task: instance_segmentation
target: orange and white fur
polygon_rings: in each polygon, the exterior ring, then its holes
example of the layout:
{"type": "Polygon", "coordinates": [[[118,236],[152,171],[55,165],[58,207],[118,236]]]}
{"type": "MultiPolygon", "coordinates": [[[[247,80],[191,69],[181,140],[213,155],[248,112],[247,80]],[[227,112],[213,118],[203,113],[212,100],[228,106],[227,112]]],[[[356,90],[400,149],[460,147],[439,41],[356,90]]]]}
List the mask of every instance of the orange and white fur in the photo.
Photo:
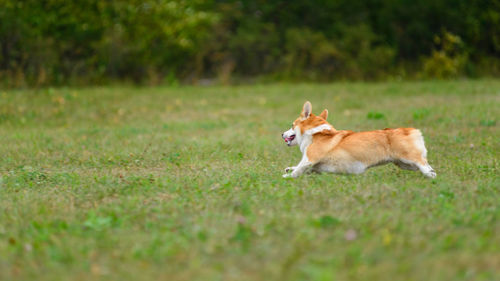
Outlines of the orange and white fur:
{"type": "Polygon", "coordinates": [[[344,130],[337,130],[326,121],[328,114],[326,109],[318,116],[312,114],[312,106],[310,102],[306,102],[300,115],[293,123],[291,129],[283,133],[282,137],[289,146],[299,145],[303,157],[297,166],[286,168],[283,177],[296,177],[308,172],[323,172],[357,174],[363,173],[367,169],[371,167],[389,163],[393,163],[403,169],[408,170],[419,170],[427,177],[432,178],[436,177],[436,173],[426,160],[427,152],[421,132],[417,129],[409,128],[388,129],[362,132],[356,132],[344,130]]]}

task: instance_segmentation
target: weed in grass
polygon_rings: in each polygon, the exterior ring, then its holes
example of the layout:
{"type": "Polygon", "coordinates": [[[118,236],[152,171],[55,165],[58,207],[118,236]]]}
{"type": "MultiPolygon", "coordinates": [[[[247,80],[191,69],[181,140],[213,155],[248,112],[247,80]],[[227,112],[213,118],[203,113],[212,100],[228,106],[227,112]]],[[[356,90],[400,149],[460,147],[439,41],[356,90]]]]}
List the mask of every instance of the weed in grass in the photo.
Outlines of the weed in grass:
{"type": "Polygon", "coordinates": [[[383,113],[377,112],[370,112],[367,114],[367,118],[370,119],[372,119],[377,120],[385,118],[385,115],[383,113]]]}

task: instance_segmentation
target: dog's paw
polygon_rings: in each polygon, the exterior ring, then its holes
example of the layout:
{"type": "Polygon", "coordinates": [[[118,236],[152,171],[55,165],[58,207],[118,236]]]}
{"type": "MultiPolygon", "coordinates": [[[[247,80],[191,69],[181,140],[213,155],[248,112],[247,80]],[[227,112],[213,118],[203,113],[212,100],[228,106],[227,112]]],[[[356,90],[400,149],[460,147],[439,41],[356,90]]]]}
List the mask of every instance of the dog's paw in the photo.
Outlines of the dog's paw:
{"type": "Polygon", "coordinates": [[[293,170],[297,167],[289,167],[285,168],[285,173],[293,172],[293,170]]]}
{"type": "Polygon", "coordinates": [[[283,174],[282,177],[285,178],[290,178],[291,176],[291,174],[283,174]]]}
{"type": "Polygon", "coordinates": [[[434,170],[430,170],[429,172],[425,174],[426,177],[431,178],[436,178],[437,175],[435,171],[434,170]]]}

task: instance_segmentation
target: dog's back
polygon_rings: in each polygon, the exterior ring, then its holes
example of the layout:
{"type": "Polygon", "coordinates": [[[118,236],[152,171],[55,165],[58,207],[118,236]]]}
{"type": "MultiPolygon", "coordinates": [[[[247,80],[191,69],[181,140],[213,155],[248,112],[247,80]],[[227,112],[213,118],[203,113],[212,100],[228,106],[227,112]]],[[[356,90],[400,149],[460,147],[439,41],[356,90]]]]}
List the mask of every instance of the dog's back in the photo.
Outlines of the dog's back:
{"type": "Polygon", "coordinates": [[[426,176],[433,177],[431,174],[432,169],[428,164],[426,159],[427,151],[425,147],[423,137],[420,130],[412,128],[399,128],[397,129],[388,129],[372,131],[358,132],[347,131],[323,132],[313,135],[313,140],[307,151],[307,155],[310,160],[318,163],[317,168],[322,171],[353,173],[362,173],[368,168],[375,166],[392,162],[396,163],[400,167],[412,170],[419,169],[423,169],[426,176]]]}

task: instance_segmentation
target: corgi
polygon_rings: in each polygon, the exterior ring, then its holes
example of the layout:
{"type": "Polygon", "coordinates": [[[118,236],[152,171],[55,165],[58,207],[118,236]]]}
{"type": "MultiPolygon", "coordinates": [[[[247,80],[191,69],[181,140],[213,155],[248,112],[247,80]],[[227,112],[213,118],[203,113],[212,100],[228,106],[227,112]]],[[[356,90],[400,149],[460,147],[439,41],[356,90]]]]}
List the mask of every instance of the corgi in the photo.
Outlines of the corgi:
{"type": "Polygon", "coordinates": [[[286,168],[283,177],[290,177],[295,178],[307,172],[322,172],[356,174],[362,173],[371,167],[389,163],[393,163],[401,169],[419,171],[428,178],[436,178],[436,173],[427,161],[427,151],[420,130],[413,128],[403,128],[358,132],[346,130],[337,130],[326,121],[329,112],[325,109],[319,116],[312,114],[312,105],[308,100],[303,106],[301,114],[293,123],[291,129],[283,133],[282,137],[289,147],[298,145],[302,153],[302,158],[298,165],[286,168]]]}

